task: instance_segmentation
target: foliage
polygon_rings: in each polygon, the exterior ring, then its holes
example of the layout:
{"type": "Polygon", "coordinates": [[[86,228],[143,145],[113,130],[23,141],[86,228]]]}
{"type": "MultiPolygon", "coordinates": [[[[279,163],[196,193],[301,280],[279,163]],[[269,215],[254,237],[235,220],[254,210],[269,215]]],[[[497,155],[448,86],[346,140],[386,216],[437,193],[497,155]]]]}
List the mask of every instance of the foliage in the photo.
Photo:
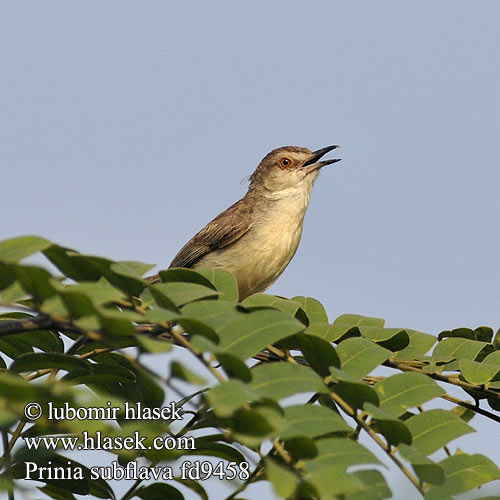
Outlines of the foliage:
{"type": "Polygon", "coordinates": [[[114,439],[108,451],[116,469],[140,463],[155,471],[173,470],[172,479],[137,480],[122,499],[183,498],[186,493],[208,500],[202,477],[182,477],[182,463],[203,463],[203,472],[218,478],[236,476],[227,499],[238,498],[252,482],[269,481],[279,497],[290,499],[380,499],[392,497],[381,464],[391,460],[426,499],[447,499],[500,478],[499,468],[485,456],[450,450],[449,442],[474,430],[469,422],[476,413],[500,423],[500,346],[489,327],[444,331],[437,337],[406,328],[386,328],[382,319],[346,314],[330,323],[322,304],[309,297],[282,298],[258,293],[238,304],[235,280],[227,271],[174,269],[161,272],[162,284],[150,284],[141,277],[153,267],[139,262],[119,262],[78,253],[38,237],[26,236],[0,242],[0,305],[7,311],[0,317],[0,428],[3,438],[0,485],[12,498],[26,476],[26,463],[82,470],[82,477],[52,478],[31,477],[46,496],[59,500],[72,500],[78,495],[116,499],[107,478],[92,476],[92,465],[68,459],[61,449],[27,449],[30,437],[77,437],[77,446],[100,435],[114,439]],[[127,419],[125,403],[137,409],[178,408],[167,419],[127,419]],[[170,349],[189,353],[193,362],[174,361],[164,373],[150,367],[170,349]],[[89,409],[82,419],[49,419],[49,408],[89,409]],[[38,266],[19,262],[39,251],[60,271],[57,276],[38,266]],[[117,443],[136,433],[144,438],[144,449],[118,449],[117,443]],[[92,419],[90,408],[119,408],[115,419],[92,419]],[[31,420],[25,417],[25,406],[32,401],[40,405],[43,416],[31,420]],[[445,393],[451,385],[462,389],[475,403],[464,401],[445,393]],[[382,452],[378,457],[357,440],[364,433],[382,452]],[[159,436],[173,440],[175,446],[156,450],[152,441],[159,436]],[[182,449],[181,438],[191,438],[195,449],[182,449]],[[388,376],[376,376],[371,373],[381,365],[388,376]]]}

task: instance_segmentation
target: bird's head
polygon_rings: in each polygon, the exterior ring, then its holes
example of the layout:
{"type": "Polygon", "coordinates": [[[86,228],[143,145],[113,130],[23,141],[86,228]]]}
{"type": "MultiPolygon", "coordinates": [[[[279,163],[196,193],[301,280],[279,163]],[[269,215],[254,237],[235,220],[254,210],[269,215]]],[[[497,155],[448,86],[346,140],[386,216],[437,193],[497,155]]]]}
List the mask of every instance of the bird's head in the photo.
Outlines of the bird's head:
{"type": "Polygon", "coordinates": [[[266,191],[275,192],[279,192],[302,185],[311,187],[321,168],[327,165],[340,161],[340,159],[320,160],[327,152],[340,147],[336,145],[332,145],[315,151],[300,147],[292,146],[281,147],[273,150],[264,157],[255,171],[250,178],[250,189],[262,189],[266,191]]]}

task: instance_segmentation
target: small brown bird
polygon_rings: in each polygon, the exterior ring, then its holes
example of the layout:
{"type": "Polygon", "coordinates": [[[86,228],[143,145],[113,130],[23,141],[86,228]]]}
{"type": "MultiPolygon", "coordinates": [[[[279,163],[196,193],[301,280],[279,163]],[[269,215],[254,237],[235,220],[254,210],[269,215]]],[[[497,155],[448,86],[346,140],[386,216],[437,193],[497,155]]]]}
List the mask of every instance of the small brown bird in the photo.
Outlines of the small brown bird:
{"type": "MultiPolygon", "coordinates": [[[[221,268],[231,272],[237,281],[240,301],[254,293],[264,291],[276,281],[294,256],[301,238],[303,221],[308,205],[313,185],[322,167],[340,161],[340,159],[319,161],[325,154],[340,146],[332,145],[313,152],[306,148],[291,146],[275,149],[265,156],[251,176],[249,188],[244,197],[217,216],[202,229],[178,252],[169,267],[183,267],[196,269],[202,267],[221,268]]],[[[152,283],[162,282],[158,274],[146,279],[152,283]]]]}

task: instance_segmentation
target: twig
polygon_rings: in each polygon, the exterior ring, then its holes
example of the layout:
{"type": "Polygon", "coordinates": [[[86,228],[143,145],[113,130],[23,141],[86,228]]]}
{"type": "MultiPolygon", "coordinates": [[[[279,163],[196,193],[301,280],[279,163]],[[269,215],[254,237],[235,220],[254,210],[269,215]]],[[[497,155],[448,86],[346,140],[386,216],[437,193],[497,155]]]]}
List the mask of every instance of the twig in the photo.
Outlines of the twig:
{"type": "Polygon", "coordinates": [[[247,480],[226,497],[224,500],[230,500],[234,499],[237,495],[246,489],[248,485],[257,480],[259,476],[263,474],[264,469],[262,467],[260,462],[252,472],[247,480]]]}
{"type": "Polygon", "coordinates": [[[337,405],[349,416],[355,420],[360,427],[362,427],[377,444],[383,450],[405,475],[424,497],[424,491],[419,481],[391,451],[389,446],[384,443],[380,438],[362,418],[360,418],[356,412],[344,399],[334,392],[330,392],[330,395],[337,405]]]}
{"type": "Polygon", "coordinates": [[[484,395],[497,399],[500,399],[500,393],[492,390],[457,379],[455,377],[451,377],[435,373],[428,372],[422,369],[406,363],[400,363],[392,361],[385,361],[383,365],[403,371],[410,371],[424,374],[434,379],[461,387],[473,391],[479,392],[484,395]]]}
{"type": "Polygon", "coordinates": [[[14,493],[12,480],[11,457],[7,430],[2,430],[1,434],[2,434],[3,451],[4,451],[3,455],[3,459],[5,466],[7,479],[9,483],[7,488],[8,492],[8,500],[14,500],[14,493]]]}
{"type": "Polygon", "coordinates": [[[216,377],[219,382],[224,383],[226,380],[203,356],[192,344],[192,343],[179,332],[172,329],[171,333],[174,339],[181,345],[188,349],[192,354],[196,356],[205,367],[216,377]]]}
{"type": "Polygon", "coordinates": [[[441,398],[463,407],[471,410],[476,413],[480,414],[500,424],[500,417],[486,410],[481,408],[477,405],[464,401],[454,397],[447,394],[443,394],[441,398]]]}

